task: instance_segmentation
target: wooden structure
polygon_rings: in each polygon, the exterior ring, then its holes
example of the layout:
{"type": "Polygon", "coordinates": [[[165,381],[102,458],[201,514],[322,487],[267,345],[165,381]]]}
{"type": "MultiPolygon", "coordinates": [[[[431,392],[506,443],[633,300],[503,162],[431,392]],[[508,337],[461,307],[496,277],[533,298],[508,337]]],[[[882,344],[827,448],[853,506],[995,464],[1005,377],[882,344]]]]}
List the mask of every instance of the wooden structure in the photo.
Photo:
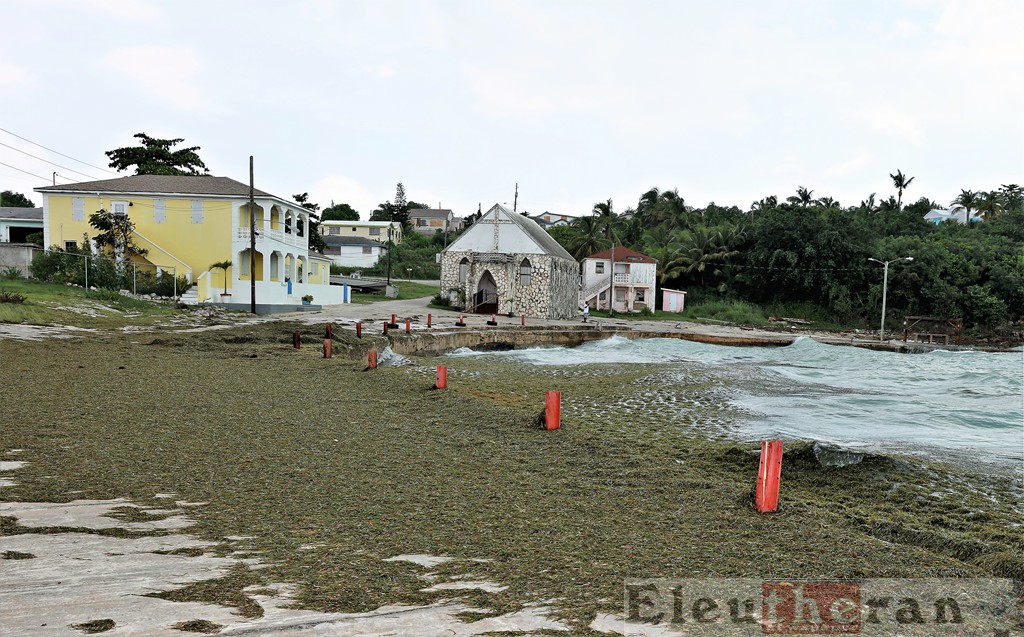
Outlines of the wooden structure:
{"type": "Polygon", "coordinates": [[[903,333],[903,341],[924,342],[932,344],[940,342],[945,345],[949,344],[950,336],[955,337],[955,342],[957,346],[961,345],[963,333],[963,319],[925,316],[906,316],[904,320],[903,333]]]}

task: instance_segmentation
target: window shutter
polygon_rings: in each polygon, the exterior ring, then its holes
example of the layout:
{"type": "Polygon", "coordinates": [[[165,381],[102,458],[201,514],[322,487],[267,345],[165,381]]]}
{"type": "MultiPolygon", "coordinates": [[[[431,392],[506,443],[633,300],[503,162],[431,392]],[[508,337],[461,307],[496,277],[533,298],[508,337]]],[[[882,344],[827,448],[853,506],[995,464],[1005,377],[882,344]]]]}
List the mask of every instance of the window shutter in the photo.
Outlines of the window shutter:
{"type": "Polygon", "coordinates": [[[84,197],[74,197],[72,201],[73,203],[73,221],[84,221],[84,197]]]}
{"type": "Polygon", "coordinates": [[[154,202],[154,223],[166,223],[166,201],[163,199],[156,199],[154,202]]]}
{"type": "Polygon", "coordinates": [[[192,200],[192,224],[203,224],[203,200],[192,200]]]}

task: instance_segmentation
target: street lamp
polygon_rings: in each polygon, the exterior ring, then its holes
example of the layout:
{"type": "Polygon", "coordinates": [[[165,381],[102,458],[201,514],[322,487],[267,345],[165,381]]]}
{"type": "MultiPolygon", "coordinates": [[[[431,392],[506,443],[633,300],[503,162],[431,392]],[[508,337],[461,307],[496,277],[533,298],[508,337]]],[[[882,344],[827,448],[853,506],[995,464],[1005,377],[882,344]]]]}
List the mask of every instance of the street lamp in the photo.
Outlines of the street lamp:
{"type": "Polygon", "coordinates": [[[882,309],[880,331],[880,341],[884,341],[884,326],[886,307],[888,268],[889,264],[901,261],[913,261],[913,257],[905,257],[887,261],[883,261],[869,257],[867,260],[882,264],[884,266],[883,285],[883,290],[882,309]]]}
{"type": "MultiPolygon", "coordinates": [[[[391,283],[391,254],[393,243],[392,237],[393,235],[393,229],[389,222],[388,233],[388,239],[387,254],[388,258],[387,263],[387,286],[390,287],[391,283]]],[[[392,224],[393,222],[393,214],[392,216],[392,224]]]]}

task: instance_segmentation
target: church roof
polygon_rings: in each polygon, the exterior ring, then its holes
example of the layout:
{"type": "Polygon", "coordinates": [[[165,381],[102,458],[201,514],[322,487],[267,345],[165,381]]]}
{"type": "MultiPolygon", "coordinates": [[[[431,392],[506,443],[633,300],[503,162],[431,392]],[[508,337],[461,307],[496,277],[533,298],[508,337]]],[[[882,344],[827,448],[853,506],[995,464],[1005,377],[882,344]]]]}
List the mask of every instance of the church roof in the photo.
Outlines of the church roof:
{"type": "MultiPolygon", "coordinates": [[[[572,261],[576,261],[563,247],[534,220],[526,216],[515,212],[500,204],[495,204],[472,226],[452,244],[445,251],[458,251],[467,249],[467,245],[471,243],[475,234],[492,232],[493,220],[497,218],[501,221],[515,225],[542,253],[572,261]]],[[[523,250],[511,249],[499,243],[497,252],[524,252],[523,250]]]]}

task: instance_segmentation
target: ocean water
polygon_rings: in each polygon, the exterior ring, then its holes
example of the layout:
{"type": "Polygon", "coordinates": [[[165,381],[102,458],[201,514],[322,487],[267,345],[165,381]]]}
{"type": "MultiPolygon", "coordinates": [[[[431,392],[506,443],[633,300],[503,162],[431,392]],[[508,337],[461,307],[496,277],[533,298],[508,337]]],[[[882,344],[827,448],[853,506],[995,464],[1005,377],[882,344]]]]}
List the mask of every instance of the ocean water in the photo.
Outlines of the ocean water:
{"type": "Polygon", "coordinates": [[[698,365],[721,373],[732,403],[748,415],[730,433],[746,441],[777,437],[787,440],[817,440],[860,451],[922,455],[1008,467],[1019,471],[1024,464],[1024,351],[1002,353],[934,351],[917,355],[880,352],[854,347],[825,345],[804,337],[787,347],[734,347],[697,343],[676,339],[629,339],[614,337],[573,348],[555,347],[493,352],[455,351],[450,356],[488,356],[535,365],[598,365],[606,363],[641,363],[669,373],[680,367],[698,365]]]}

